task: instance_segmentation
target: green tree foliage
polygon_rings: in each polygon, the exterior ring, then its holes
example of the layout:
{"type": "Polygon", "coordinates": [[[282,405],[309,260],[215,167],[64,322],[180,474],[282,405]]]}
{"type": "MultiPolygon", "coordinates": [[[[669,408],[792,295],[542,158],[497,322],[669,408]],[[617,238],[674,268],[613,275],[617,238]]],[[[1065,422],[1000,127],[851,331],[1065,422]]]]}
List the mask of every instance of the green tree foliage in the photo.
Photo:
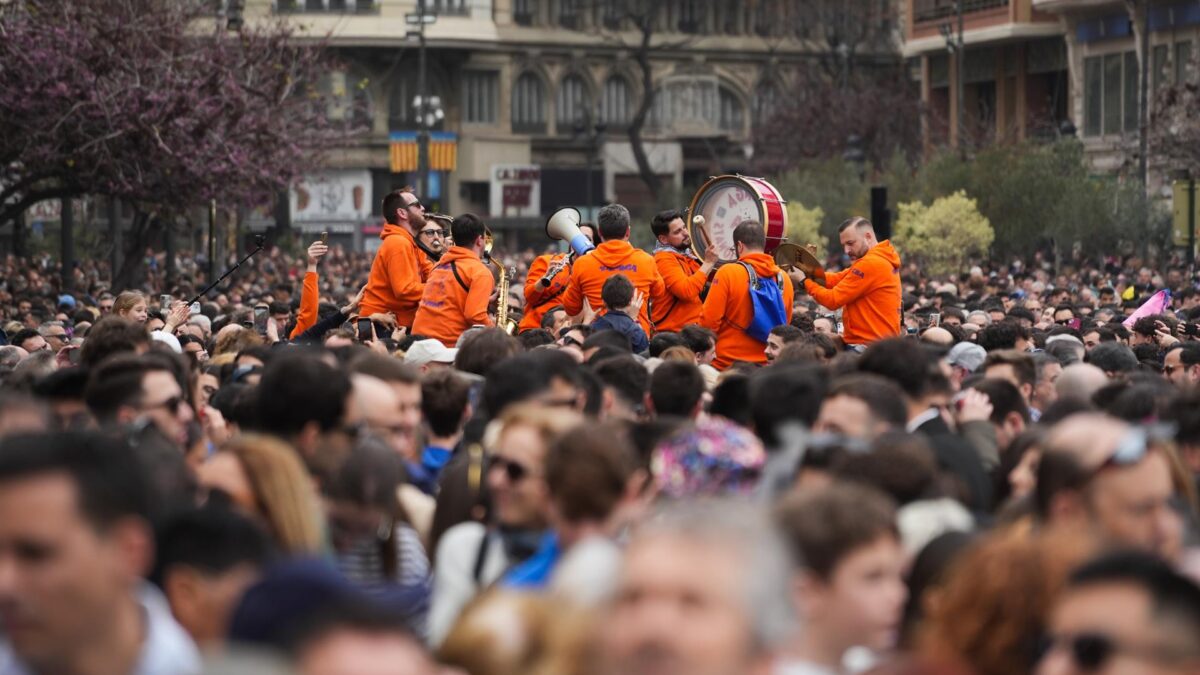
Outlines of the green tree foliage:
{"type": "Polygon", "coordinates": [[[787,229],[785,234],[789,242],[804,246],[815,243],[819,250],[828,250],[828,238],[821,232],[825,215],[823,210],[819,206],[809,209],[797,201],[790,201],[786,206],[788,221],[787,229]]]}
{"type": "Polygon", "coordinates": [[[786,200],[817,208],[826,216],[820,230],[821,234],[836,240],[836,228],[839,223],[852,216],[861,215],[869,208],[869,186],[862,181],[856,166],[840,159],[836,160],[812,160],[803,162],[794,170],[780,176],[774,183],[786,200]]]}
{"type": "Polygon", "coordinates": [[[919,202],[899,204],[895,236],[901,249],[906,255],[919,260],[929,275],[949,275],[962,271],[970,257],[985,253],[992,244],[994,235],[993,229],[987,218],[980,213],[976,200],[968,197],[965,192],[960,190],[948,196],[936,199],[929,207],[919,202]]]}

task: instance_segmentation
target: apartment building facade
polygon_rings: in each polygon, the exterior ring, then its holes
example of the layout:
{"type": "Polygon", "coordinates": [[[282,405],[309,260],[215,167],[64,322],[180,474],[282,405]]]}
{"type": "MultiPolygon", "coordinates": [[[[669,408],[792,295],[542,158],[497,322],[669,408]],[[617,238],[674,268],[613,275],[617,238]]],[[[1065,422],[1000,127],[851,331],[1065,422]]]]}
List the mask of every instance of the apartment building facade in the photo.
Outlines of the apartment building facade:
{"type": "MultiPolygon", "coordinates": [[[[617,200],[644,211],[657,206],[641,179],[627,130],[643,97],[643,73],[638,60],[643,35],[621,12],[624,0],[425,0],[427,14],[437,18],[424,26],[426,49],[425,95],[435,98],[440,115],[429,116],[431,172],[423,201],[444,213],[475,212],[486,215],[496,228],[524,242],[539,240],[544,215],[561,206],[590,207],[617,200]]],[[[684,190],[721,171],[753,173],[753,128],[785,97],[796,70],[810,67],[813,43],[779,17],[770,4],[723,0],[665,0],[643,3],[655,10],[649,57],[655,100],[643,135],[646,159],[664,185],[663,194],[685,199],[684,190]]],[[[300,230],[330,230],[333,238],[369,248],[380,222],[379,199],[396,186],[418,183],[417,138],[422,125],[413,104],[420,91],[418,0],[248,0],[245,10],[247,22],[285,19],[297,29],[297,38],[324,41],[335,49],[343,65],[320,84],[333,116],[361,130],[352,142],[332,154],[331,165],[291,192],[290,218],[300,230]]],[[[894,58],[896,43],[880,48],[878,58],[894,58]]]]}

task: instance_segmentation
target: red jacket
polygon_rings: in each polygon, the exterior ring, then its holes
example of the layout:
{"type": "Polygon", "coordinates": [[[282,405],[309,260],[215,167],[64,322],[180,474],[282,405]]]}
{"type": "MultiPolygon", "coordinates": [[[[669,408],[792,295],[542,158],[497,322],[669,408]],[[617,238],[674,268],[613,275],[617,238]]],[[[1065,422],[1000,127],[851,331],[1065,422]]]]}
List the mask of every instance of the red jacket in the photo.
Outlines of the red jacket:
{"type": "Polygon", "coordinates": [[[570,265],[565,266],[552,280],[548,287],[543,287],[539,282],[547,271],[552,262],[568,258],[566,253],[537,256],[531,264],[526,277],[524,288],[525,310],[518,328],[520,332],[541,327],[542,320],[549,309],[562,304],[562,298],[570,279],[570,265]]]}
{"type": "Polygon", "coordinates": [[[630,279],[636,291],[642,292],[646,299],[637,318],[639,323],[648,336],[653,334],[647,306],[669,301],[664,283],[653,258],[647,253],[634,247],[626,240],[610,240],[601,243],[596,249],[575,261],[567,289],[563,296],[563,304],[569,315],[576,315],[582,310],[585,297],[593,310],[602,315],[606,312],[601,295],[602,286],[608,278],[617,274],[623,274],[630,279]]]}
{"type": "Polygon", "coordinates": [[[440,259],[429,278],[412,326],[412,334],[438,339],[448,347],[454,347],[460,335],[473,325],[494,325],[487,312],[490,297],[496,284],[490,270],[472,250],[462,247],[452,246],[440,259]]]}
{"type": "Polygon", "coordinates": [[[669,296],[665,301],[655,306],[653,316],[655,329],[661,332],[678,331],[688,324],[701,323],[702,303],[700,296],[705,284],[707,276],[702,270],[702,263],[692,256],[665,250],[660,250],[654,254],[655,263],[663,279],[669,296]]]}
{"type": "Polygon", "coordinates": [[[805,290],[821,305],[832,310],[842,308],[843,338],[846,344],[864,345],[883,339],[900,335],[902,322],[902,289],[899,270],[900,262],[898,254],[888,239],[873,247],[847,270],[834,273],[826,272],[824,288],[807,278],[804,283],[805,290]]]}
{"type": "Polygon", "coordinates": [[[417,245],[411,233],[403,226],[388,223],[380,235],[383,242],[374,259],[365,293],[359,307],[359,314],[365,317],[377,313],[393,311],[399,325],[408,327],[412,325],[424,288],[424,284],[432,270],[432,264],[428,257],[417,245]]]}
{"type": "MultiPolygon", "coordinates": [[[[753,303],[750,296],[749,276],[745,268],[738,264],[726,264],[718,269],[703,306],[703,325],[717,333],[716,354],[713,366],[719,370],[727,369],[734,361],[745,361],[753,363],[766,363],[765,352],[766,344],[751,337],[746,332],[754,317],[753,303]]],[[[780,278],[780,271],[772,257],[765,253],[751,253],[742,256],[739,261],[749,263],[760,278],[780,278]]],[[[793,307],[794,291],[792,283],[786,276],[782,276],[781,288],[787,320],[791,319],[793,307]]]]}

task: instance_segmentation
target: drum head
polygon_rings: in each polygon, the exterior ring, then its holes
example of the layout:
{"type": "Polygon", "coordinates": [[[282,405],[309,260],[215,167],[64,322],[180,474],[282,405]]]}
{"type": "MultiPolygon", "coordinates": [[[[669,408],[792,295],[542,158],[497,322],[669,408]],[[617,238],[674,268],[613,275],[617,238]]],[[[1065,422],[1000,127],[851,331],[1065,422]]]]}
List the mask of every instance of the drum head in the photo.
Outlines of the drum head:
{"type": "Polygon", "coordinates": [[[742,223],[749,220],[764,223],[765,219],[760,196],[747,181],[737,176],[721,176],[712,179],[699,190],[693,200],[689,214],[688,226],[691,235],[693,251],[702,259],[709,243],[706,237],[710,235],[722,261],[736,260],[737,256],[733,238],[733,230],[742,223]],[[699,215],[705,218],[704,227],[697,227],[693,219],[699,215]]]}

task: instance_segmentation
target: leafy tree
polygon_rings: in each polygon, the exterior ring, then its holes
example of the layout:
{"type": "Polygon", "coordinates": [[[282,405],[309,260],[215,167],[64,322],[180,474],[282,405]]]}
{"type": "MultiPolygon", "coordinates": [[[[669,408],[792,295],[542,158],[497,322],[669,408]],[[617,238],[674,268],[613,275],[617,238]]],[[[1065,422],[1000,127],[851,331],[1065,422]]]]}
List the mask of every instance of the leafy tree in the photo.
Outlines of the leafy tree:
{"type": "Polygon", "coordinates": [[[900,204],[895,236],[900,247],[907,255],[922,261],[927,272],[933,275],[948,275],[961,272],[970,257],[985,253],[993,242],[994,234],[991,224],[979,211],[976,200],[970,198],[961,190],[948,196],[937,199],[929,206],[916,202],[900,204]]]}
{"type": "MultiPolygon", "coordinates": [[[[140,252],[159,221],[182,214],[185,209],[217,198],[224,207],[260,205],[319,161],[321,149],[343,138],[346,128],[333,129],[326,121],[321,98],[315,87],[328,66],[319,48],[299,46],[283,23],[269,23],[227,34],[225,25],[214,28],[213,3],[208,0],[28,0],[0,4],[0,223],[12,222],[19,228],[22,212],[37,201],[92,194],[128,202],[137,213],[127,252],[140,252]]],[[[142,256],[124,255],[128,268],[119,277],[131,279],[142,256]]]]}
{"type": "Polygon", "coordinates": [[[785,235],[789,242],[804,246],[815,244],[820,251],[828,250],[828,237],[822,234],[825,212],[818,206],[810,209],[797,201],[790,201],[786,206],[788,225],[785,235]]]}
{"type": "Polygon", "coordinates": [[[777,178],[774,183],[786,200],[819,208],[826,217],[822,223],[820,233],[836,241],[836,225],[851,216],[862,215],[869,206],[869,189],[858,174],[858,167],[838,159],[834,160],[810,160],[799,163],[797,168],[777,178]]]}

